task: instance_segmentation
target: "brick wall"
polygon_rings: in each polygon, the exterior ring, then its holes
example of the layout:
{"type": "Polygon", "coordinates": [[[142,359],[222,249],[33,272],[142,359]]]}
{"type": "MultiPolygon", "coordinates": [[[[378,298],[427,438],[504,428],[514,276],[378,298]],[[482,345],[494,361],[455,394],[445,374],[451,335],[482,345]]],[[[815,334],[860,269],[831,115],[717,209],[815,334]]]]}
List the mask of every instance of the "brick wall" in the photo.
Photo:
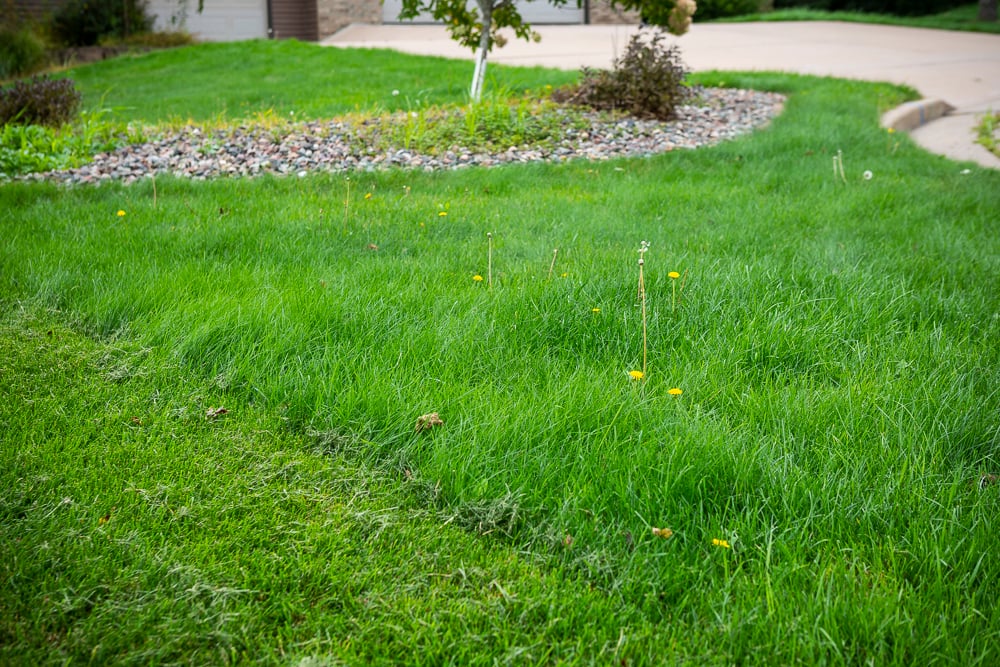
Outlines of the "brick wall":
{"type": "Polygon", "coordinates": [[[380,0],[317,0],[319,38],[323,39],[352,23],[361,23],[382,24],[382,6],[380,0]]]}
{"type": "Polygon", "coordinates": [[[638,11],[634,10],[625,11],[620,8],[612,8],[607,0],[590,0],[589,7],[589,22],[592,24],[638,24],[640,19],[638,11]]]}

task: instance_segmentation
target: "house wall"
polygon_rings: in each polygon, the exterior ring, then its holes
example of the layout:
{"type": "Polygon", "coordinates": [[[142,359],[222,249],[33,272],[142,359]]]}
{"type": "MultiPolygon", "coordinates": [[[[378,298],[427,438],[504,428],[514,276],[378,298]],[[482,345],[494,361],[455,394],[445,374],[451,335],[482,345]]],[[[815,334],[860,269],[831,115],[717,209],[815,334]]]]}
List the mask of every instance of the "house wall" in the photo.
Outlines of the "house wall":
{"type": "Polygon", "coordinates": [[[203,13],[197,13],[197,0],[147,0],[147,12],[155,17],[154,30],[173,30],[184,29],[201,41],[227,41],[268,38],[267,9],[267,0],[205,0],[203,13]]]}
{"type": "MultiPolygon", "coordinates": [[[[319,31],[319,38],[323,39],[352,23],[380,24],[389,20],[383,20],[383,6],[379,0],[317,0],[319,31]]],[[[589,24],[638,24],[640,19],[638,11],[624,11],[620,9],[612,9],[608,0],[589,0],[589,24]]],[[[572,23],[577,21],[566,21],[572,23]]]]}

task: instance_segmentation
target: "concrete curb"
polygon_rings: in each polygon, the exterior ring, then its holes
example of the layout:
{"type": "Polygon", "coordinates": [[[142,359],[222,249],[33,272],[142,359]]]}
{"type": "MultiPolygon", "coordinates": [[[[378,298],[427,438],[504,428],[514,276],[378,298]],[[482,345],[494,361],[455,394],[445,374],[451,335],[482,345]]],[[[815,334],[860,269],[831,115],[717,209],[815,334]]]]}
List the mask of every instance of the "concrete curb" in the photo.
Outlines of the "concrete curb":
{"type": "Polygon", "coordinates": [[[940,99],[923,99],[906,103],[887,112],[881,117],[881,127],[890,128],[896,131],[909,132],[950,113],[956,108],[940,99]]]}

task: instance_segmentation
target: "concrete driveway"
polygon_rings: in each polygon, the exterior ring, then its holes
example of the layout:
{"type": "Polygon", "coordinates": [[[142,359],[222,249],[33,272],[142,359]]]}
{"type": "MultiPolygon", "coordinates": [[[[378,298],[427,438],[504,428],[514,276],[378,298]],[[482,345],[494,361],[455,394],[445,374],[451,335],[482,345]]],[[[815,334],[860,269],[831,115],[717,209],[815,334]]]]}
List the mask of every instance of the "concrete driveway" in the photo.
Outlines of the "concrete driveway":
{"type": "MultiPolygon", "coordinates": [[[[901,129],[908,129],[916,142],[933,152],[1000,170],[1000,159],[974,142],[973,128],[977,117],[989,110],[1000,110],[1000,35],[836,22],[760,22],[724,24],[696,24],[679,41],[684,61],[694,70],[729,70],[778,71],[905,84],[914,88],[927,100],[942,100],[946,105],[913,105],[896,113],[891,123],[904,119],[901,129]],[[937,109],[954,108],[940,118],[937,109]]],[[[585,66],[607,68],[638,27],[617,25],[588,25],[584,26],[535,26],[543,38],[537,44],[511,38],[506,46],[491,53],[490,62],[517,65],[536,65],[573,70],[585,66]]],[[[472,59],[472,53],[451,41],[442,25],[374,25],[354,24],[321,42],[329,46],[387,48],[413,54],[472,59]]]]}

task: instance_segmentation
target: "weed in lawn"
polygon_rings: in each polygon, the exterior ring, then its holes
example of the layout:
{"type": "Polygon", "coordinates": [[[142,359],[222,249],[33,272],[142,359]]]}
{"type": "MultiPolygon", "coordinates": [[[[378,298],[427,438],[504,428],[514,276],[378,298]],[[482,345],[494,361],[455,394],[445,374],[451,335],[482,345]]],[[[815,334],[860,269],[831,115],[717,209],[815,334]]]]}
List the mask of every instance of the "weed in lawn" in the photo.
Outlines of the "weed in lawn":
{"type": "MultiPolygon", "coordinates": [[[[678,291],[676,283],[677,279],[681,278],[681,275],[675,271],[668,272],[668,277],[671,281],[671,312],[676,312],[676,308],[678,303],[678,291]]],[[[682,280],[681,289],[681,293],[683,290],[683,286],[684,282],[682,280]]],[[[685,273],[685,280],[686,278],[686,271],[685,273]]]]}
{"type": "Polygon", "coordinates": [[[641,371],[630,371],[630,375],[635,379],[645,381],[647,376],[647,321],[646,298],[646,290],[644,278],[644,273],[645,253],[649,250],[649,245],[647,241],[642,241],[639,249],[638,270],[638,285],[637,296],[641,309],[642,343],[642,364],[641,371]]]}
{"type": "Polygon", "coordinates": [[[1000,113],[988,112],[980,119],[976,129],[977,135],[977,142],[996,156],[1000,157],[1000,113]]]}

